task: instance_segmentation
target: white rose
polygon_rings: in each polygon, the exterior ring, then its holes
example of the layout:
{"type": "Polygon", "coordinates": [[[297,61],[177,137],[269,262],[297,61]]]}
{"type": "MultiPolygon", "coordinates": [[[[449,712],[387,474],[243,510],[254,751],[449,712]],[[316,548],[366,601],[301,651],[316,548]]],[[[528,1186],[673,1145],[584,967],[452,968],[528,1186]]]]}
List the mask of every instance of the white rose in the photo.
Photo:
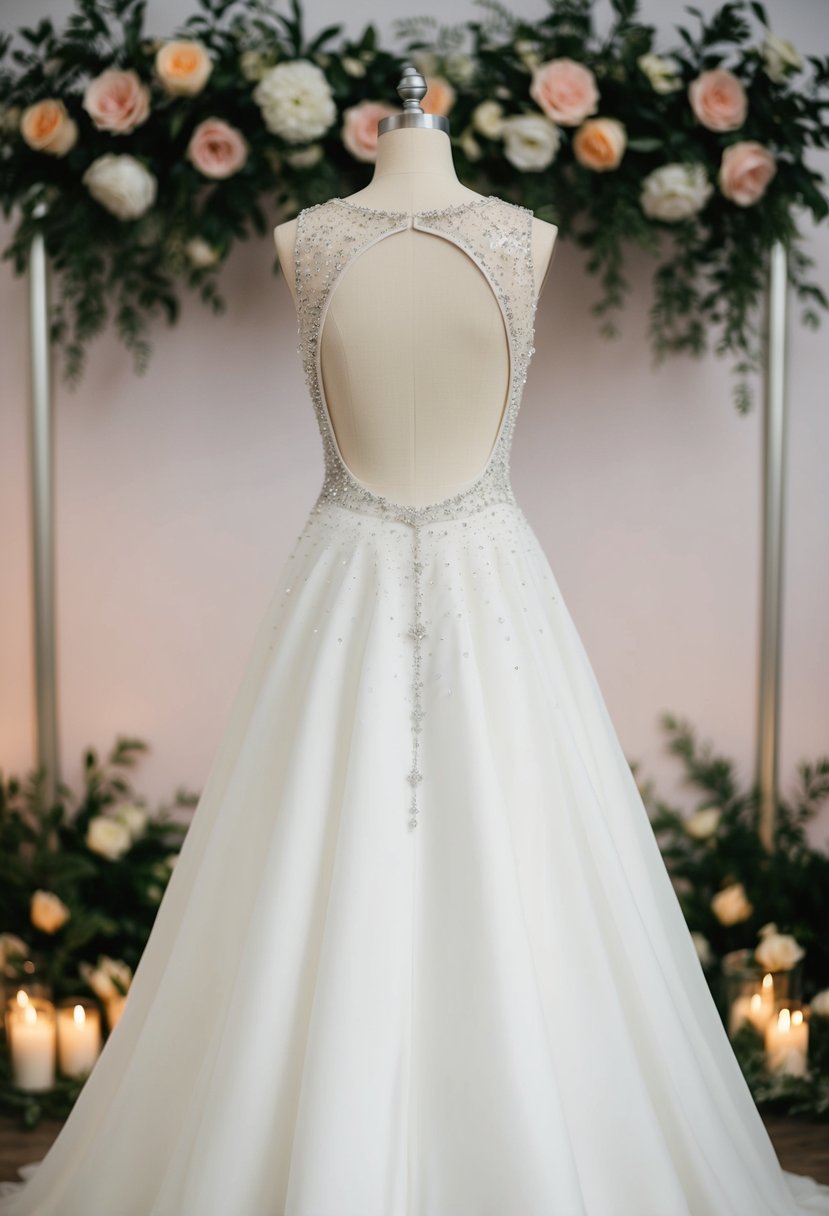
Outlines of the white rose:
{"type": "Polygon", "coordinates": [[[459,144],[463,152],[470,161],[474,161],[480,159],[482,152],[481,146],[474,137],[473,132],[467,126],[462,133],[459,139],[459,144]]]}
{"type": "Polygon", "coordinates": [[[776,933],[770,933],[765,935],[762,941],[756,948],[754,954],[758,963],[767,971],[782,971],[791,969],[805,954],[805,950],[801,947],[793,936],[776,933]]]}
{"type": "Polygon", "coordinates": [[[351,56],[344,56],[341,61],[344,71],[349,75],[355,78],[360,78],[365,76],[366,72],[366,67],[362,60],[351,56]]]}
{"type": "Polygon", "coordinates": [[[718,920],[724,925],[733,925],[747,919],[753,911],[753,906],[747,898],[743,884],[738,882],[724,888],[715,894],[711,901],[711,907],[718,920]]]}
{"type": "Polygon", "coordinates": [[[561,130],[542,114],[520,114],[505,118],[502,127],[505,158],[515,167],[523,171],[539,171],[545,169],[554,160],[561,141],[561,130]]]}
{"type": "Polygon", "coordinates": [[[252,94],[261,109],[266,128],[289,142],[303,143],[321,136],[335,120],[337,111],[329,83],[321,69],[315,64],[306,60],[296,60],[279,64],[265,72],[252,94]]]}
{"type": "Polygon", "coordinates": [[[485,100],[476,106],[472,114],[472,125],[480,134],[493,139],[500,138],[502,133],[504,111],[500,103],[494,100],[485,100]]]}
{"type": "Polygon", "coordinates": [[[110,860],[117,860],[129,850],[132,844],[132,836],[127,825],[114,819],[103,816],[97,816],[90,820],[85,841],[89,849],[110,860]]]}
{"type": "Polygon", "coordinates": [[[792,43],[776,37],[768,31],[759,49],[760,55],[764,63],[764,69],[768,77],[775,83],[782,83],[790,72],[799,71],[803,65],[802,58],[792,43]]]}
{"type": "Polygon", "coordinates": [[[17,935],[10,933],[1,933],[0,938],[0,972],[15,958],[28,958],[29,946],[17,935]]]}
{"type": "Polygon", "coordinates": [[[309,145],[305,148],[288,151],[284,153],[284,160],[292,167],[301,169],[312,167],[319,162],[323,155],[324,150],[322,145],[318,143],[309,145]]]}
{"type": "Polygon", "coordinates": [[[685,830],[690,837],[700,840],[706,839],[715,834],[721,817],[721,810],[713,806],[700,808],[685,821],[685,830]]]}
{"type": "Polygon", "coordinates": [[[209,244],[203,237],[193,237],[185,243],[185,252],[192,266],[200,269],[212,266],[219,260],[220,254],[219,250],[209,244]]]}
{"type": "Polygon", "coordinates": [[[685,164],[673,162],[665,165],[648,174],[642,184],[640,202],[643,211],[650,218],[670,222],[679,222],[693,217],[704,207],[713,192],[714,187],[708,180],[704,166],[700,164],[685,164]]]}
{"type": "Polygon", "coordinates": [[[114,816],[116,821],[126,826],[133,840],[141,836],[146,829],[148,814],[145,807],[133,804],[123,804],[116,809],[114,816]]]}
{"type": "Polygon", "coordinates": [[[145,214],[156,200],[157,180],[141,162],[129,154],[115,154],[107,153],[94,160],[83,175],[82,180],[94,199],[121,220],[134,220],[145,214]]]}
{"type": "Polygon", "coordinates": [[[446,56],[444,63],[444,70],[447,77],[456,84],[461,86],[468,85],[474,78],[476,71],[476,62],[470,55],[463,53],[453,53],[446,56]]]}
{"type": "Polygon", "coordinates": [[[125,962],[102,955],[98,958],[97,968],[86,962],[79,963],[79,972],[95,993],[103,1002],[122,994],[122,990],[113,981],[117,979],[122,986],[124,991],[128,991],[131,983],[132,973],[130,968],[125,962]]]}
{"type": "Polygon", "coordinates": [[[829,987],[815,994],[810,1003],[811,1012],[819,1016],[829,1018],[829,987]]]}
{"type": "Polygon", "coordinates": [[[48,934],[53,934],[58,931],[69,918],[70,914],[69,908],[55,893],[39,889],[33,893],[30,904],[30,918],[34,927],[48,934]]]}
{"type": "Polygon", "coordinates": [[[696,931],[691,934],[693,940],[697,955],[702,966],[707,967],[711,962],[713,957],[710,945],[707,939],[702,933],[696,931]]]}
{"type": "Polygon", "coordinates": [[[647,79],[656,93],[665,94],[678,90],[682,87],[682,80],[678,73],[678,66],[675,61],[651,53],[640,55],[636,63],[647,79]]]}

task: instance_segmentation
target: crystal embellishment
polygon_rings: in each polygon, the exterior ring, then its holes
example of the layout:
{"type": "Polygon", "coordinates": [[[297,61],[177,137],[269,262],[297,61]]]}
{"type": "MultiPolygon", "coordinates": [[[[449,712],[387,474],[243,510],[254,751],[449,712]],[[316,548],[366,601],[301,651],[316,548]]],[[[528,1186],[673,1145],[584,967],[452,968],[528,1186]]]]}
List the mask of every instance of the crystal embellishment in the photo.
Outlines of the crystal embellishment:
{"type": "Polygon", "coordinates": [[[537,302],[532,247],[532,211],[493,196],[438,209],[413,212],[374,209],[337,198],[305,208],[298,213],[295,238],[295,265],[298,347],[323,443],[324,477],[314,510],[332,505],[412,526],[412,622],[407,634],[411,641],[411,768],[406,778],[412,788],[408,823],[413,828],[418,824],[418,787],[424,776],[419,768],[423,718],[422,642],[429,634],[422,620],[421,526],[435,521],[460,519],[496,503],[516,504],[510,478],[510,455],[513,432],[532,353],[537,302]],[[398,503],[370,489],[352,474],[340,451],[322,387],[320,340],[330,302],[340,277],[361,253],[379,240],[410,227],[441,236],[466,252],[485,276],[499,305],[508,339],[509,383],[503,414],[489,457],[478,475],[451,495],[423,506],[398,503]]]}

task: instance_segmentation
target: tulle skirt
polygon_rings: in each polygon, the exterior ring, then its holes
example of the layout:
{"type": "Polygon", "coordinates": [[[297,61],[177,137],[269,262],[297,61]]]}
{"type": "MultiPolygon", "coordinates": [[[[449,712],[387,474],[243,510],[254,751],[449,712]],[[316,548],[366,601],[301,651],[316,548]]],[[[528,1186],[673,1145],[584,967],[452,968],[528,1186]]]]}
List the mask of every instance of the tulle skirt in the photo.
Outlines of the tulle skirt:
{"type": "Polygon", "coordinates": [[[286,562],[253,644],[196,811],[121,1016],[59,1136],[24,1186],[0,1200],[1,1216],[757,1216],[829,1213],[829,1188],[782,1171],[726,1036],[639,794],[597,683],[546,556],[520,508],[508,502],[418,528],[419,567],[411,525],[325,502],[312,511],[286,562]],[[416,583],[422,593],[420,666],[414,664],[413,605],[416,583]],[[422,780],[410,781],[415,746],[422,780]],[[418,826],[409,824],[414,789],[418,826]]]}

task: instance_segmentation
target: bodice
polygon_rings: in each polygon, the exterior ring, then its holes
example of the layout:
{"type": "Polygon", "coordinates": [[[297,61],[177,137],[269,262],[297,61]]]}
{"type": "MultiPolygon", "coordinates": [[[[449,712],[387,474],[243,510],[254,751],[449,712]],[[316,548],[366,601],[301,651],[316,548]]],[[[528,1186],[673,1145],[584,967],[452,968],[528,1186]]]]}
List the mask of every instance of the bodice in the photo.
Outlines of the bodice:
{"type": "Polygon", "coordinates": [[[514,501],[510,475],[511,441],[533,347],[536,299],[532,244],[533,213],[525,207],[491,196],[443,208],[413,212],[381,210],[334,198],[301,210],[297,218],[294,253],[298,335],[305,376],[322,437],[325,471],[318,503],[335,502],[347,508],[414,524],[462,516],[492,503],[514,501]],[[395,502],[370,488],[353,474],[340,451],[324,392],[320,361],[321,338],[329,306],[339,280],[356,258],[375,243],[410,226],[452,241],[472,259],[491,287],[503,318],[508,344],[509,379],[506,404],[486,463],[475,477],[441,500],[417,506],[395,502]]]}

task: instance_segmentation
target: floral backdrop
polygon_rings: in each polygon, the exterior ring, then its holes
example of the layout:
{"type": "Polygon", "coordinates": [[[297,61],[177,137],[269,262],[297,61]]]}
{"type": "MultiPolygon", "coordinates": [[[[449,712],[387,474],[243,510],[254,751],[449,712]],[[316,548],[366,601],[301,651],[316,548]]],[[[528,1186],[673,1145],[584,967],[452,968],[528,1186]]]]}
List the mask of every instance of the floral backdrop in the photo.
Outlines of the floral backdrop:
{"type": "Polygon", "coordinates": [[[625,250],[632,243],[656,259],[649,335],[657,361],[670,352],[700,353],[710,347],[733,358],[737,408],[751,405],[750,377],[762,358],[762,313],[768,249],[783,240],[803,322],[815,326],[827,301],[801,243],[802,221],[827,217],[823,179],[808,163],[808,150],[828,146],[829,56],[807,55],[771,30],[761,3],[727,2],[708,21],[694,8],[669,47],[659,46],[655,29],[638,18],[637,0],[613,0],[611,29],[598,33],[591,0],[558,0],[534,23],[518,19],[495,0],[479,0],[485,18],[445,27],[429,16],[396,21],[399,50],[381,48],[372,24],[357,39],[342,38],[339,24],[308,34],[298,0],[283,15],[261,0],[199,0],[198,10],[173,36],[159,39],[146,30],[144,0],[79,0],[61,32],[48,20],[0,42],[0,201],[16,223],[7,255],[18,272],[25,271],[32,234],[40,226],[60,282],[52,320],[69,382],[79,379],[88,341],[111,320],[141,370],[147,364],[152,317],[177,318],[182,288],[191,288],[216,313],[224,309],[216,274],[236,242],[333,195],[348,195],[371,179],[379,119],[400,109],[392,100],[404,62],[413,61],[428,79],[424,110],[449,115],[457,174],[470,188],[519,201],[580,245],[599,286],[594,311],[605,334],[615,336],[626,290],[625,250]]]}

